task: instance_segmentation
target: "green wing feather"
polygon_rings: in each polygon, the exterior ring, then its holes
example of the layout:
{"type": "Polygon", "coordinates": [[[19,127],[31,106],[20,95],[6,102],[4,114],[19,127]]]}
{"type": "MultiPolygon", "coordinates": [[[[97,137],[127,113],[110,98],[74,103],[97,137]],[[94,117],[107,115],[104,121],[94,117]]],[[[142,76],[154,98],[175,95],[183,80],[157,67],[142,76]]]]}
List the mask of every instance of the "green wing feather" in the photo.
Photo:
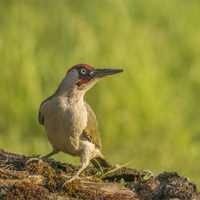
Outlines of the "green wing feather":
{"type": "MultiPolygon", "coordinates": [[[[101,142],[100,133],[98,129],[98,125],[96,117],[93,111],[89,105],[85,102],[85,104],[87,111],[88,116],[88,121],[86,129],[83,132],[83,134],[86,139],[96,145],[94,146],[99,149],[101,152],[101,142]]],[[[106,160],[104,156],[100,153],[98,157],[95,157],[95,159],[99,162],[102,167],[108,167],[112,168],[113,166],[106,160]]],[[[99,168],[99,166],[96,162],[97,161],[93,160],[94,159],[90,160],[93,165],[97,168],[99,168]]]]}
{"type": "Polygon", "coordinates": [[[95,147],[99,149],[101,152],[101,142],[100,133],[98,129],[98,125],[96,117],[93,111],[89,105],[85,102],[84,101],[87,111],[87,117],[88,119],[87,126],[83,132],[83,134],[87,139],[88,140],[94,144],[95,144],[95,147]]]}

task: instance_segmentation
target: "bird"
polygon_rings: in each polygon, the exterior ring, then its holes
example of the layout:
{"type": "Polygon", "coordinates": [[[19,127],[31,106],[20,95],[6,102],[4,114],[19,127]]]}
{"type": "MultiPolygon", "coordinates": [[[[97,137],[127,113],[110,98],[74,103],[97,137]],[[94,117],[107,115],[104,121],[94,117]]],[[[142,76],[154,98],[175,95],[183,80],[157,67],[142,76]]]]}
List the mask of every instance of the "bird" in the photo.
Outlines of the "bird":
{"type": "MultiPolygon", "coordinates": [[[[39,123],[44,126],[47,137],[52,146],[53,151],[41,158],[43,160],[47,159],[55,154],[59,153],[60,151],[70,155],[80,157],[80,167],[76,174],[70,177],[70,181],[77,179],[80,179],[79,175],[89,164],[90,161],[97,169],[100,163],[101,167],[106,167],[108,168],[113,167],[106,159],[101,152],[101,140],[96,117],[91,107],[84,100],[85,93],[97,82],[104,77],[122,72],[122,69],[98,69],[86,64],[78,64],[69,69],[54,94],[49,97],[41,103],[39,111],[39,123]],[[98,162],[98,163],[93,159],[94,157],[98,162]]],[[[69,183],[69,180],[65,181],[69,183]]]]}

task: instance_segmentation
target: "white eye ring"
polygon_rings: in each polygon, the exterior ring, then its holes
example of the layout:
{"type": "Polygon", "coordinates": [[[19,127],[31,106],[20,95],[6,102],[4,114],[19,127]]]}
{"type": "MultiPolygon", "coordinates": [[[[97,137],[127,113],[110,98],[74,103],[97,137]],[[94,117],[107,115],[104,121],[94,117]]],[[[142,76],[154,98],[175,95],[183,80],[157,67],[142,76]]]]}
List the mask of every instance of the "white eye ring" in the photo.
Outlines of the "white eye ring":
{"type": "Polygon", "coordinates": [[[83,68],[82,70],[81,68],[81,73],[83,74],[87,74],[85,73],[87,72],[85,68],[83,68]]]}

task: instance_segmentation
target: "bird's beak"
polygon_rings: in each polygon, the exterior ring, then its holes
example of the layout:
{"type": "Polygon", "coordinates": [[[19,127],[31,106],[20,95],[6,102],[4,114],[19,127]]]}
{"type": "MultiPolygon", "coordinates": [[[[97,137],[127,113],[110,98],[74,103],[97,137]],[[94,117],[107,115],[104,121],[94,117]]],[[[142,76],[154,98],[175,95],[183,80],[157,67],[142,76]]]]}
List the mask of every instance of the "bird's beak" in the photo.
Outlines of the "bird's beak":
{"type": "Polygon", "coordinates": [[[92,73],[91,75],[96,78],[101,78],[111,75],[122,72],[124,71],[121,69],[95,69],[92,73]]]}

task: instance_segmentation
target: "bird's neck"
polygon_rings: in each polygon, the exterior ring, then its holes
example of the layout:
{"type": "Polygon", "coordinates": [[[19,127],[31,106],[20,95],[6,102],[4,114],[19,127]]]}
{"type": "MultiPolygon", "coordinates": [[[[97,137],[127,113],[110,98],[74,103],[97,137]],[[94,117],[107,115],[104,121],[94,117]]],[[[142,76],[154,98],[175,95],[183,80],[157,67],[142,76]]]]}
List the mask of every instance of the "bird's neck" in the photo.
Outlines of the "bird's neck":
{"type": "Polygon", "coordinates": [[[64,94],[64,97],[66,97],[68,101],[69,104],[73,104],[74,102],[83,101],[83,98],[85,93],[78,91],[79,92],[75,91],[71,91],[69,94],[69,92],[66,94],[64,94]]]}
{"type": "Polygon", "coordinates": [[[62,81],[59,86],[54,95],[56,96],[60,96],[67,99],[69,104],[73,104],[75,102],[79,101],[83,101],[83,98],[85,94],[85,91],[78,90],[78,87],[74,86],[69,85],[71,84],[66,84],[66,82],[64,81],[62,81]]]}

